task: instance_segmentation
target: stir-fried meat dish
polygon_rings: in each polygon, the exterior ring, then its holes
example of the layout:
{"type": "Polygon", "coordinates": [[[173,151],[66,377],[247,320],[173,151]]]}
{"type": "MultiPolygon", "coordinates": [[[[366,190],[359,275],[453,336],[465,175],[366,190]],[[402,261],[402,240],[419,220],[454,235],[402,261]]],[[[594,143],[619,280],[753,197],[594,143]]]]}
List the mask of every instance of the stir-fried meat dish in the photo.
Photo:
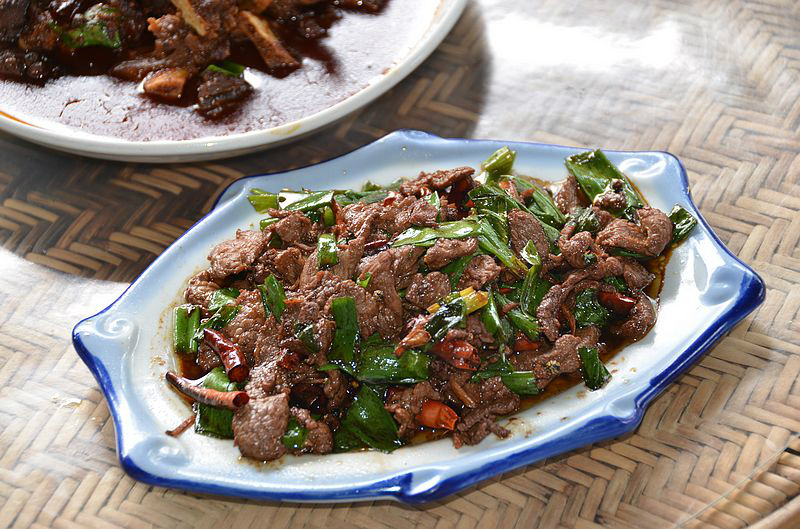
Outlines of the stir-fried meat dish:
{"type": "Polygon", "coordinates": [[[654,276],[645,265],[655,259],[664,262],[670,249],[688,235],[697,221],[679,205],[669,214],[648,206],[635,187],[599,150],[567,158],[568,177],[553,194],[544,183],[511,173],[515,152],[503,147],[483,163],[479,174],[469,167],[440,170],[385,186],[367,184],[362,190],[270,193],[253,188],[249,201],[258,212],[266,214],[258,229],[242,230],[210,251],[210,266],[189,280],[184,304],[175,309],[174,346],[185,376],[168,372],[167,381],[193,401],[195,415],[169,434],[176,435],[193,424],[196,432],[234,440],[243,455],[258,460],[272,460],[288,454],[337,452],[368,448],[391,452],[423,432],[450,432],[455,447],[477,444],[490,434],[505,438],[510,432],[496,420],[519,410],[523,399],[539,393],[558,377],[580,375],[590,391],[603,387],[611,376],[601,359],[609,345],[641,340],[657,321],[657,302],[646,294],[654,276]]]}
{"type": "Polygon", "coordinates": [[[370,13],[380,12],[386,0],[249,0],[241,2],[220,0],[0,0],[0,77],[41,84],[60,75],[89,75],[106,74],[141,84],[142,92],[166,103],[196,102],[197,111],[207,118],[218,118],[235,110],[254,90],[244,77],[245,67],[236,61],[238,55],[254,48],[260,58],[257,68],[279,77],[301,67],[301,54],[289,43],[322,39],[342,8],[370,13]]]}

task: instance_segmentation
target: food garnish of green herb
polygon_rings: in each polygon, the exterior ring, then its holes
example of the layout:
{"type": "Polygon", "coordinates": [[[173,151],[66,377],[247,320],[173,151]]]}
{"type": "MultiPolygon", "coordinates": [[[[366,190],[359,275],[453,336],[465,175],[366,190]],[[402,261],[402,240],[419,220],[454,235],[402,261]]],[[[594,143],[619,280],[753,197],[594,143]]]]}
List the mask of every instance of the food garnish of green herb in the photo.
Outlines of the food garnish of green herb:
{"type": "Polygon", "coordinates": [[[67,47],[75,49],[92,46],[97,46],[114,49],[119,49],[122,45],[120,32],[116,27],[119,22],[120,13],[116,8],[101,3],[91,6],[82,16],[83,23],[77,27],[65,31],[56,26],[56,30],[60,35],[61,40],[67,47]]]}
{"type": "Polygon", "coordinates": [[[317,248],[317,262],[320,269],[335,265],[339,262],[338,249],[335,236],[332,234],[321,234],[318,239],[317,248]]]}
{"type": "Polygon", "coordinates": [[[239,77],[244,73],[245,69],[243,65],[227,60],[222,60],[210,65],[206,69],[207,71],[219,73],[233,77],[239,77]]]}
{"type": "Polygon", "coordinates": [[[265,280],[264,285],[258,285],[265,311],[265,315],[268,316],[271,314],[275,316],[276,320],[280,322],[282,313],[284,312],[286,298],[283,286],[277,279],[274,274],[270,274],[265,280]]]}
{"type": "Polygon", "coordinates": [[[501,355],[498,359],[493,362],[488,364],[473,375],[472,379],[476,381],[500,376],[501,380],[509,390],[520,395],[535,395],[541,392],[535,376],[532,371],[515,371],[504,355],[501,355]]]}
{"type": "MultiPolygon", "coordinates": [[[[202,434],[220,438],[229,439],[234,437],[232,426],[233,411],[216,407],[201,403],[195,403],[196,414],[195,431],[202,434]]],[[[239,385],[230,381],[226,375],[223,367],[216,367],[209,372],[205,377],[202,383],[204,387],[215,390],[224,392],[235,391],[242,389],[239,385]]]]}
{"type": "Polygon", "coordinates": [[[602,151],[596,150],[573,155],[567,158],[565,164],[567,168],[576,178],[579,185],[590,201],[594,201],[596,197],[613,189],[614,181],[620,181],[627,205],[621,213],[628,219],[633,219],[633,210],[644,206],[644,202],[641,196],[628,179],[615,165],[611,163],[602,151]]]}
{"type": "Polygon", "coordinates": [[[583,378],[586,385],[592,391],[599,389],[604,386],[607,381],[611,378],[611,374],[599,358],[599,354],[597,348],[593,347],[589,348],[581,346],[578,350],[582,365],[581,369],[583,378]]]}
{"type": "Polygon", "coordinates": [[[336,327],[330,353],[328,355],[329,362],[340,367],[353,376],[356,366],[356,350],[359,334],[356,307],[354,297],[340,297],[332,300],[331,305],[331,312],[336,323],[336,327]]]}
{"type": "Polygon", "coordinates": [[[262,213],[270,209],[279,209],[280,206],[279,195],[258,189],[252,189],[250,195],[248,196],[248,200],[253,207],[258,213],[262,213]]]}
{"type": "MultiPolygon", "coordinates": [[[[509,311],[506,316],[513,326],[521,331],[531,340],[536,341],[539,337],[539,325],[535,317],[527,314],[518,308],[516,308],[509,311]]],[[[510,303],[509,299],[498,292],[494,294],[499,305],[504,306],[510,303]]]]}
{"type": "Polygon", "coordinates": [[[497,150],[484,161],[482,165],[484,171],[486,171],[489,176],[497,176],[510,174],[516,157],[516,152],[506,146],[497,150]]]}
{"type": "Polygon", "coordinates": [[[348,409],[340,426],[334,435],[334,444],[337,451],[348,451],[353,449],[366,447],[386,452],[391,452],[403,445],[398,436],[397,425],[389,413],[385,410],[382,398],[375,390],[366,384],[362,384],[361,388],[348,409]]]}
{"type": "Polygon", "coordinates": [[[672,244],[677,244],[682,241],[687,237],[697,224],[697,219],[689,213],[686,209],[679,205],[675,205],[669,215],[669,217],[673,224],[672,244]]]}
{"type": "Polygon", "coordinates": [[[428,379],[428,368],[430,361],[429,355],[413,350],[406,350],[399,358],[395,353],[395,346],[391,344],[381,344],[369,346],[363,346],[361,352],[356,375],[356,379],[373,384],[398,384],[415,383],[428,379]]]}
{"type": "Polygon", "coordinates": [[[302,426],[298,420],[294,417],[290,417],[288,423],[286,433],[282,436],[281,441],[286,448],[290,450],[299,450],[303,448],[308,434],[308,429],[302,426]]]}
{"type": "Polygon", "coordinates": [[[174,312],[173,329],[173,345],[176,352],[183,353],[193,353],[197,351],[197,343],[194,338],[200,326],[200,308],[189,305],[183,305],[175,308],[174,312]]]}
{"type": "Polygon", "coordinates": [[[580,327],[594,326],[601,327],[607,325],[610,319],[610,314],[608,310],[600,304],[597,298],[597,291],[594,289],[586,289],[576,295],[574,314],[576,324],[580,327]]]}

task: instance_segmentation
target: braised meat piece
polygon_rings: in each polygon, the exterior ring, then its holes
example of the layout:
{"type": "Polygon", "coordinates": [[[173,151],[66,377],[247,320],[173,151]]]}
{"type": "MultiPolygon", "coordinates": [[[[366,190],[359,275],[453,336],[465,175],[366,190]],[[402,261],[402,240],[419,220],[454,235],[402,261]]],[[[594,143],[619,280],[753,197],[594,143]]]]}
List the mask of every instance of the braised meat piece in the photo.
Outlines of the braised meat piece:
{"type": "Polygon", "coordinates": [[[30,0],[0,0],[0,42],[12,42],[18,38],[23,28],[30,3],[30,0]]]}
{"type": "Polygon", "coordinates": [[[449,277],[439,272],[432,272],[426,275],[419,273],[414,276],[406,292],[405,301],[421,310],[423,310],[439,301],[450,293],[451,289],[449,277]]]}
{"type": "Polygon", "coordinates": [[[231,113],[241,106],[241,102],[249,96],[253,89],[251,85],[241,77],[228,75],[223,73],[206,71],[201,75],[201,82],[197,90],[198,110],[202,115],[211,118],[218,118],[231,113]]]}
{"type": "Polygon", "coordinates": [[[672,223],[667,215],[657,209],[646,207],[638,210],[639,225],[624,219],[616,219],[598,233],[596,240],[598,245],[608,250],[616,248],[631,251],[649,257],[654,257],[662,253],[672,236],[672,223]]]}
{"type": "Polygon", "coordinates": [[[453,169],[435,171],[431,173],[421,172],[419,176],[415,179],[402,184],[399,189],[399,192],[405,195],[422,196],[433,190],[441,191],[460,181],[469,178],[474,174],[474,169],[467,167],[460,167],[453,169]]]}
{"type": "Polygon", "coordinates": [[[219,244],[213,249],[208,258],[211,263],[210,276],[215,280],[222,280],[229,276],[246,271],[255,261],[265,248],[268,241],[267,237],[260,231],[249,231],[237,230],[236,238],[219,244]]]}
{"type": "Polygon", "coordinates": [[[460,289],[471,287],[478,291],[485,285],[497,279],[501,272],[501,268],[490,255],[477,255],[471,259],[465,268],[457,286],[460,289]]]}
{"type": "Polygon", "coordinates": [[[438,239],[434,245],[428,249],[424,259],[425,264],[430,268],[435,270],[443,267],[455,260],[465,256],[470,255],[476,252],[478,248],[477,240],[473,238],[463,239],[438,239]]]}
{"type": "Polygon", "coordinates": [[[567,178],[554,197],[554,202],[562,213],[566,215],[570,213],[575,208],[580,206],[580,200],[581,192],[579,188],[577,180],[574,175],[568,174],[567,178]]]}
{"type": "Polygon", "coordinates": [[[548,261],[549,251],[549,241],[539,221],[533,215],[521,210],[514,210],[508,213],[508,223],[510,231],[511,241],[511,246],[517,255],[520,255],[525,246],[532,240],[544,267],[548,261]]]}
{"type": "Polygon", "coordinates": [[[252,399],[234,415],[232,425],[235,441],[242,455],[261,461],[267,461],[279,458],[285,453],[286,449],[282,441],[282,437],[287,430],[289,415],[289,406],[287,394],[283,393],[278,395],[256,399],[252,399]]]}

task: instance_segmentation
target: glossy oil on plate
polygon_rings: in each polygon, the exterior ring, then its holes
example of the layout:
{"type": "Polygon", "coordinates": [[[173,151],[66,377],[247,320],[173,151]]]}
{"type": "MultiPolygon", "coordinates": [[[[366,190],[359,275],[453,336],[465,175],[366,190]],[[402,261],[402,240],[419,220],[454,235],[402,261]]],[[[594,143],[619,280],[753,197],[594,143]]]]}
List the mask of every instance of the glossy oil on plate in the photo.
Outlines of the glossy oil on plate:
{"type": "Polygon", "coordinates": [[[142,162],[187,162],[234,156],[287,142],[325,126],[364,106],[391,88],[415,69],[439,44],[457,21],[467,0],[390,0],[379,15],[344,11],[320,44],[320,48],[304,57],[302,67],[281,79],[248,68],[244,76],[255,88],[253,94],[234,115],[218,120],[205,120],[191,107],[172,106],[156,102],[139,93],[136,84],[106,76],[67,76],[52,80],[39,87],[0,79],[0,129],[33,142],[77,154],[115,160],[142,162]]]}
{"type": "Polygon", "coordinates": [[[414,131],[398,131],[347,155],[302,169],[241,179],[225,190],[214,209],[169,248],[106,310],[79,323],[73,331],[74,346],[100,385],[109,402],[116,429],[118,453],[123,467],[132,477],[151,484],[194,491],[259,499],[305,501],[342,501],[392,498],[408,502],[423,502],[440,498],[512,469],[628,432],[637,426],[649,401],[764,300],[764,285],[761,279],[722,245],[691,202],[685,170],[674,156],[660,152],[605,152],[632,179],[653,206],[667,211],[677,202],[701,220],[688,239],[674,251],[666,269],[657,324],[644,339],[622,350],[608,365],[614,377],[604,389],[589,393],[581,384],[501,422],[513,433],[507,440],[491,436],[478,445],[454,449],[450,438],[402,448],[392,453],[365,452],[284,458],[265,465],[243,460],[230,440],[219,440],[188,432],[175,439],[163,433],[185,419],[190,409],[163,381],[165,371],[176,368],[170,351],[169,311],[179,300],[188,278],[207,265],[206,257],[213,245],[233,237],[236,229],[257,226],[260,217],[245,198],[253,187],[274,191],[287,187],[358,189],[367,179],[384,183],[430,170],[466,165],[476,167],[491,153],[505,144],[517,151],[516,172],[555,182],[565,178],[564,158],[582,149],[528,143],[445,139],[414,131]]]}

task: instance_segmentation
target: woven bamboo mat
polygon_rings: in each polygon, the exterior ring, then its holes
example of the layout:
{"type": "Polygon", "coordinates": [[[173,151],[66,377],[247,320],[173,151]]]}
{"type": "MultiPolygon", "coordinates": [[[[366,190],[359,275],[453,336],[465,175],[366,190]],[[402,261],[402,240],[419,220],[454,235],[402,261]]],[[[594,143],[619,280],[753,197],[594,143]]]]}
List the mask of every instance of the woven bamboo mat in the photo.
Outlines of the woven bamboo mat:
{"type": "Polygon", "coordinates": [[[787,0],[680,2],[587,2],[483,0],[474,2],[441,48],[403,83],[361,112],[305,140],[271,151],[219,163],[172,166],[146,166],[94,162],[49,151],[0,135],[0,391],[0,527],[304,527],[384,529],[427,528],[556,527],[799,527],[800,427],[800,173],[800,4],[787,0]],[[217,192],[240,175],[308,164],[346,151],[404,126],[446,135],[527,140],[610,148],[669,150],[685,162],[696,202],[724,242],[762,275],[768,284],[767,302],[651,404],[640,427],[632,434],[509,473],[442,501],[417,508],[386,502],[352,505],[279,505],[201,497],[139,484],[122,473],[115,456],[113,426],[101,392],[70,346],[69,331],[75,322],[105,306],[159,253],[206,211],[217,192]]]}

